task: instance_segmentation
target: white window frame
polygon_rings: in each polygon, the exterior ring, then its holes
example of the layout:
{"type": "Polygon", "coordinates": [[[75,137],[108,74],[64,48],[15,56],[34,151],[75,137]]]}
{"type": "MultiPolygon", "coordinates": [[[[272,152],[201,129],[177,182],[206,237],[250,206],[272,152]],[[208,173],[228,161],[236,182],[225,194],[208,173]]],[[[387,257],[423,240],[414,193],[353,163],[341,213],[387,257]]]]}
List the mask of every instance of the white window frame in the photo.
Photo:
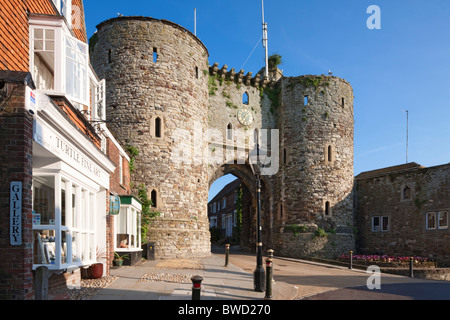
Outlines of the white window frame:
{"type": "Polygon", "coordinates": [[[123,185],[123,159],[122,155],[119,155],[119,184],[123,185]]]}
{"type": "Polygon", "coordinates": [[[431,212],[427,212],[425,216],[426,221],[425,222],[426,226],[426,230],[443,230],[448,229],[448,210],[439,210],[441,211],[431,212]],[[445,225],[441,225],[441,216],[445,214],[446,216],[446,223],[445,225]],[[434,217],[434,225],[430,227],[429,223],[430,217],[434,217]]]}
{"type": "Polygon", "coordinates": [[[437,227],[437,217],[436,212],[427,212],[426,215],[426,229],[429,230],[435,230],[437,227]],[[430,217],[434,217],[434,225],[431,226],[429,223],[430,217]]]}
{"type": "Polygon", "coordinates": [[[121,204],[120,213],[115,216],[115,224],[116,228],[114,228],[114,251],[126,252],[127,251],[137,251],[141,250],[141,234],[139,229],[138,231],[138,227],[141,226],[141,211],[132,205],[127,205],[121,204]],[[121,223],[121,218],[126,224],[126,229],[125,231],[128,236],[127,239],[127,247],[120,247],[120,243],[118,243],[117,238],[119,227],[121,223]],[[134,244],[131,244],[131,236],[134,235],[134,244]]]}
{"type": "Polygon", "coordinates": [[[59,13],[64,16],[69,27],[71,27],[72,21],[72,15],[71,17],[72,9],[72,0],[52,0],[59,13]]]}
{"type": "Polygon", "coordinates": [[[449,217],[448,212],[447,210],[441,210],[443,211],[438,211],[437,217],[437,221],[438,229],[448,229],[448,221],[449,217]],[[445,215],[444,214],[446,215],[446,223],[445,225],[441,225],[441,215],[445,215]]]}
{"type": "Polygon", "coordinates": [[[35,62],[34,59],[34,52],[35,30],[38,29],[53,30],[55,35],[54,44],[54,70],[53,89],[40,89],[40,91],[49,94],[65,95],[74,104],[78,103],[86,106],[90,106],[89,95],[90,84],[89,77],[90,79],[89,50],[88,45],[72,36],[69,30],[60,19],[40,17],[33,17],[29,20],[30,44],[30,70],[32,70],[34,75],[35,62]],[[76,87],[80,87],[80,93],[82,96],[76,96],[68,94],[68,87],[69,79],[67,79],[69,72],[68,65],[68,61],[74,61],[67,56],[68,43],[74,44],[76,49],[82,50],[75,50],[76,54],[81,60],[74,63],[74,65],[79,67],[78,69],[83,71],[81,75],[81,80],[76,87]]]}
{"type": "Polygon", "coordinates": [[[390,229],[390,220],[389,216],[372,216],[372,232],[388,232],[390,229]],[[388,219],[387,229],[384,228],[384,223],[383,223],[385,219],[388,219]],[[379,222],[377,226],[379,228],[376,228],[375,222],[375,218],[378,218],[379,222]]]}
{"type": "MultiPolygon", "coordinates": [[[[95,217],[96,207],[96,191],[62,173],[48,173],[42,172],[33,176],[33,185],[32,190],[34,190],[35,179],[39,179],[39,177],[52,177],[54,184],[54,205],[55,211],[54,224],[41,225],[32,225],[32,231],[54,230],[55,234],[55,259],[54,263],[42,264],[35,264],[33,260],[33,271],[40,266],[45,266],[52,270],[63,270],[75,265],[79,267],[89,265],[97,262],[96,251],[97,246],[96,231],[96,221],[95,217]],[[62,206],[63,200],[61,196],[62,192],[62,184],[63,180],[65,184],[65,225],[62,225],[62,206]],[[66,258],[64,262],[62,260],[62,255],[64,251],[61,244],[63,231],[66,233],[65,249],[66,258]],[[73,194],[75,197],[75,212],[73,212],[73,204],[72,200],[73,194]]],[[[36,209],[36,203],[32,206],[36,209]]]]}

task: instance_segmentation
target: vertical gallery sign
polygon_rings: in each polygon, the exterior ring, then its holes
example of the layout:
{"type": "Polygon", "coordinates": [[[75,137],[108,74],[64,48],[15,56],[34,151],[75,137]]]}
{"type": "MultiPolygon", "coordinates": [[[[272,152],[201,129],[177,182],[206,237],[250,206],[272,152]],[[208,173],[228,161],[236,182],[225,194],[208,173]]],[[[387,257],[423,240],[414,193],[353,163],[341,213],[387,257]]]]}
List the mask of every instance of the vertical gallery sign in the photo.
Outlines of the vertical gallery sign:
{"type": "Polygon", "coordinates": [[[10,245],[22,245],[22,182],[11,182],[10,189],[10,245]]]}

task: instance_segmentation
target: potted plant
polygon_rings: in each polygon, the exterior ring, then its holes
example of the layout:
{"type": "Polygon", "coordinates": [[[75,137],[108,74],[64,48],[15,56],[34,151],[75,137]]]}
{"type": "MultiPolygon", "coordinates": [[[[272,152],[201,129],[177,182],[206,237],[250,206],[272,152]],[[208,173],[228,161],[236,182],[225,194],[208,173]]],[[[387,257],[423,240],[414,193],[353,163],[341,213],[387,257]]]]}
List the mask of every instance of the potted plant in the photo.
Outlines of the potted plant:
{"type": "Polygon", "coordinates": [[[98,279],[102,277],[103,275],[103,263],[100,261],[105,261],[106,259],[105,249],[99,249],[97,246],[96,253],[96,259],[97,263],[92,264],[88,269],[89,275],[90,278],[94,279],[98,279]]]}
{"type": "Polygon", "coordinates": [[[115,253],[114,251],[115,257],[114,261],[115,265],[119,267],[123,265],[124,258],[125,259],[129,259],[128,256],[121,256],[116,252],[115,253]]]}

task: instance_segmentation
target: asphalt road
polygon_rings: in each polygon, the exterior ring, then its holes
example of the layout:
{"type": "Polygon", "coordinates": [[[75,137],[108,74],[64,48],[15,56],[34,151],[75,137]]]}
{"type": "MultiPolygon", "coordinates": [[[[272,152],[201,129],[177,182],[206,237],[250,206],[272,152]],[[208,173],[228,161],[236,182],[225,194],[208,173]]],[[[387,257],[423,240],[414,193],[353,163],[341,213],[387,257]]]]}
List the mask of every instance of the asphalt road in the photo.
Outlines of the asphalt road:
{"type": "MultiPolygon", "coordinates": [[[[450,300],[450,282],[429,280],[386,274],[382,274],[377,279],[375,273],[368,273],[364,270],[350,269],[343,267],[329,266],[311,262],[294,259],[275,257],[273,261],[274,280],[287,283],[296,286],[298,291],[296,300],[450,300]],[[370,290],[368,284],[376,287],[370,290]]],[[[252,274],[256,266],[256,255],[240,252],[231,252],[229,262],[252,274]]]]}

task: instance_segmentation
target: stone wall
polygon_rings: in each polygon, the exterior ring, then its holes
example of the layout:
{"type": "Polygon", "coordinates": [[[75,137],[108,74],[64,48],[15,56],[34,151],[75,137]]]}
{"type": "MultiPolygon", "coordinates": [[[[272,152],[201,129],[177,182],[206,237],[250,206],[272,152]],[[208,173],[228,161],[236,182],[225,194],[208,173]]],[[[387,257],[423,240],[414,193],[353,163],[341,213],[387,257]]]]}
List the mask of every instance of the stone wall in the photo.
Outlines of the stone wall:
{"type": "Polygon", "coordinates": [[[208,72],[208,52],[204,45],[189,31],[169,21],[142,17],[120,17],[103,22],[99,25],[97,34],[91,39],[91,61],[98,75],[106,80],[107,112],[107,119],[112,120],[110,127],[123,146],[131,145],[138,149],[139,154],[135,161],[136,167],[132,177],[134,187],[144,184],[148,191],[149,199],[154,194],[156,210],[161,212],[161,220],[165,221],[163,229],[174,228],[171,232],[156,232],[149,234],[148,242],[159,242],[158,258],[169,258],[176,255],[173,243],[169,239],[171,234],[176,234],[178,221],[196,219],[204,229],[199,234],[197,229],[191,231],[187,225],[184,232],[196,234],[190,237],[192,248],[187,249],[186,256],[195,252],[199,255],[209,254],[209,246],[204,246],[209,240],[207,213],[208,184],[205,157],[208,146],[204,137],[207,126],[208,72]]]}
{"type": "Polygon", "coordinates": [[[275,180],[277,215],[276,213],[274,235],[277,239],[276,245],[280,252],[289,248],[306,247],[301,250],[293,250],[292,256],[301,256],[313,251],[316,256],[333,257],[352,248],[353,240],[353,197],[352,193],[353,185],[353,92],[351,87],[345,80],[330,76],[307,76],[283,78],[280,84],[279,106],[277,110],[277,123],[280,130],[280,148],[281,160],[280,171],[275,180]],[[331,250],[320,245],[312,243],[308,237],[294,237],[283,235],[288,230],[287,226],[306,227],[313,230],[320,228],[333,235],[331,250]],[[324,250],[317,250],[321,246],[324,250]]]}
{"type": "Polygon", "coordinates": [[[378,253],[396,256],[406,256],[410,255],[436,258],[440,262],[450,264],[450,233],[447,220],[447,227],[427,230],[426,214],[449,211],[450,207],[449,189],[450,181],[450,165],[445,165],[427,168],[422,167],[416,164],[409,164],[393,168],[364,173],[356,177],[356,224],[358,231],[357,252],[369,254],[378,253]],[[372,225],[373,217],[388,217],[388,226],[387,230],[372,231],[372,225]]]}

